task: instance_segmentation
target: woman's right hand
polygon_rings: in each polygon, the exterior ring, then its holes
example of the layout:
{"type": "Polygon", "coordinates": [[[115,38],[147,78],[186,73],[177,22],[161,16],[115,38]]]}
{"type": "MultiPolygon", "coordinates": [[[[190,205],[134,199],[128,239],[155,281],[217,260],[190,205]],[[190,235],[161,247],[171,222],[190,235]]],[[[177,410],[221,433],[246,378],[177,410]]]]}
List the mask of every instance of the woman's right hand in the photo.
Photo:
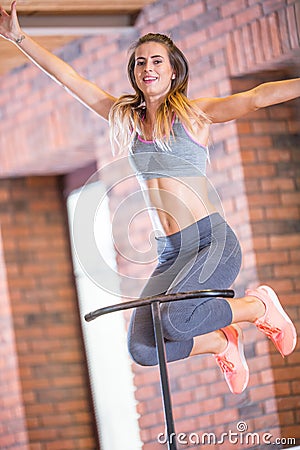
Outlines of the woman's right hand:
{"type": "Polygon", "coordinates": [[[18,45],[19,49],[40,69],[62,86],[72,95],[78,100],[104,118],[108,120],[110,110],[117,98],[104,91],[95,84],[87,80],[78,74],[71,66],[36,42],[29,36],[23,32],[19,24],[16,9],[16,0],[11,3],[11,10],[9,15],[0,4],[0,36],[18,45]]]}
{"type": "Polygon", "coordinates": [[[9,15],[0,4],[0,35],[4,38],[13,42],[14,42],[22,36],[22,31],[18,19],[16,9],[16,1],[12,1],[10,14],[9,15]]]}

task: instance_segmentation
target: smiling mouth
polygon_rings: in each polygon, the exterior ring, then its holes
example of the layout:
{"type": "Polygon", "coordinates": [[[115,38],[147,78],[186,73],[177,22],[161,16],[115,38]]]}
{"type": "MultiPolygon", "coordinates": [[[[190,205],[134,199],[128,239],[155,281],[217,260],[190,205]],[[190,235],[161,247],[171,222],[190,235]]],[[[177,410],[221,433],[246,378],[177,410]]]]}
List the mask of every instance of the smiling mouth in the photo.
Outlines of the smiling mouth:
{"type": "Polygon", "coordinates": [[[157,80],[157,77],[153,77],[147,76],[143,78],[143,80],[145,83],[149,83],[153,82],[157,80]]]}

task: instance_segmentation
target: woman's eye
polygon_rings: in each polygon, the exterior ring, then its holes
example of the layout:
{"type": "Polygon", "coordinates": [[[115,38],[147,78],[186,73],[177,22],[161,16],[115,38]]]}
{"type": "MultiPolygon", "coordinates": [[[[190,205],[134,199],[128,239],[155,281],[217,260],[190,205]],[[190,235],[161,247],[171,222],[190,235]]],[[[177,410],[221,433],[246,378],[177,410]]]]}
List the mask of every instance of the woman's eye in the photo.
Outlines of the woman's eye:
{"type": "Polygon", "coordinates": [[[154,64],[158,64],[162,63],[162,60],[156,60],[155,59],[154,64]]]}
{"type": "Polygon", "coordinates": [[[144,61],[137,61],[136,64],[138,66],[140,66],[144,64],[144,61]]]}

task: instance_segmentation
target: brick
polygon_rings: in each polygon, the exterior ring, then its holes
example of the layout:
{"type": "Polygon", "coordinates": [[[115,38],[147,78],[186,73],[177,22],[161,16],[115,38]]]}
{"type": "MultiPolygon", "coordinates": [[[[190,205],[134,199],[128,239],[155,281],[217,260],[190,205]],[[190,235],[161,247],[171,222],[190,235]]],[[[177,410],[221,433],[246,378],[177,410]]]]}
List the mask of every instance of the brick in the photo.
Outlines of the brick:
{"type": "Polygon", "coordinates": [[[289,121],[288,124],[288,131],[293,134],[296,134],[298,132],[300,124],[300,121],[289,121]]]}
{"type": "Polygon", "coordinates": [[[275,105],[268,109],[269,114],[269,118],[274,119],[281,119],[286,120],[293,117],[293,112],[292,108],[288,107],[287,104],[282,104],[280,105],[275,105]]]}
{"type": "MultiPolygon", "coordinates": [[[[288,381],[286,380],[292,381],[296,379],[299,379],[299,368],[295,367],[292,371],[287,371],[286,368],[276,368],[274,372],[276,372],[274,374],[276,378],[281,380],[282,381],[288,381]]],[[[285,407],[289,406],[289,400],[291,399],[281,399],[281,408],[279,409],[285,409],[285,407]]],[[[299,398],[295,397],[293,401],[297,403],[299,402],[299,398]]]]}
{"type": "Polygon", "coordinates": [[[296,266],[298,265],[293,264],[293,266],[278,266],[274,268],[274,272],[276,277],[286,277],[284,276],[296,277],[299,275],[300,265],[296,266]]]}
{"type": "Polygon", "coordinates": [[[261,249],[269,248],[269,240],[268,236],[253,236],[253,242],[254,248],[261,249]]]}
{"type": "Polygon", "coordinates": [[[281,200],[284,205],[298,205],[300,202],[300,197],[299,192],[291,192],[289,193],[282,193],[281,196],[281,200]]]}
{"type": "Polygon", "coordinates": [[[279,30],[279,22],[278,17],[276,13],[272,13],[268,18],[270,34],[271,37],[272,49],[273,56],[278,57],[282,52],[282,48],[281,43],[279,37],[278,28],[279,30]]]}
{"type": "Polygon", "coordinates": [[[246,62],[247,63],[247,67],[252,68],[255,64],[255,55],[253,43],[252,39],[251,30],[250,24],[246,24],[242,29],[242,36],[246,62]]]}
{"type": "Polygon", "coordinates": [[[291,261],[296,261],[294,262],[300,261],[300,251],[299,249],[295,249],[295,250],[290,251],[290,255],[291,261]]]}
{"type": "Polygon", "coordinates": [[[271,177],[275,175],[276,171],[274,167],[275,166],[264,164],[258,164],[256,165],[250,166],[246,166],[244,169],[245,174],[247,178],[256,178],[271,177]]]}
{"type": "Polygon", "coordinates": [[[263,208],[259,207],[253,207],[251,206],[249,210],[249,216],[251,220],[251,221],[255,222],[256,221],[262,221],[265,217],[265,212],[263,208]]]}
{"type": "Polygon", "coordinates": [[[278,252],[273,252],[267,251],[269,252],[257,252],[256,255],[258,265],[263,265],[272,262],[272,264],[277,264],[275,263],[283,264],[287,263],[289,260],[289,256],[288,252],[282,252],[284,251],[278,252]]]}
{"type": "Polygon", "coordinates": [[[157,389],[153,386],[146,386],[142,388],[136,393],[136,396],[137,400],[145,400],[149,398],[152,398],[156,396],[157,389]]]}
{"type": "MultiPolygon", "coordinates": [[[[192,400],[192,391],[180,391],[178,392],[174,392],[172,396],[172,404],[174,405],[178,405],[182,404],[187,403],[189,404],[192,400]]],[[[207,393],[206,394],[207,396],[207,393]]]]}
{"type": "MultiPolygon", "coordinates": [[[[261,42],[262,38],[261,24],[259,20],[255,20],[257,21],[253,21],[250,25],[251,30],[252,38],[254,42],[261,42]]],[[[261,45],[254,45],[254,49],[255,59],[257,64],[260,64],[264,62],[264,57],[263,50],[261,45]]]]}
{"type": "Polygon", "coordinates": [[[279,399],[278,404],[279,410],[282,411],[288,410],[292,408],[297,409],[299,410],[300,404],[300,396],[298,396],[294,395],[294,396],[286,398],[283,398],[279,399]]]}
{"type": "Polygon", "coordinates": [[[260,421],[256,419],[254,421],[254,425],[253,429],[256,430],[266,430],[266,429],[271,432],[273,436],[275,436],[275,432],[274,428],[278,426],[278,418],[276,412],[274,411],[273,413],[265,414],[264,413],[261,417],[261,421],[260,421]]]}
{"type": "MultiPolygon", "coordinates": [[[[217,51],[212,55],[213,67],[225,66],[226,61],[226,57],[224,53],[224,49],[220,49],[222,50],[217,51]]],[[[228,95],[231,91],[230,84],[227,80],[223,80],[218,83],[218,86],[220,90],[220,96],[223,95],[228,95]]]]}
{"type": "Polygon", "coordinates": [[[262,12],[261,11],[261,6],[257,4],[249,8],[248,8],[241,12],[235,15],[235,19],[237,27],[241,27],[240,26],[253,21],[258,18],[261,17],[262,12]]]}
{"type": "MultiPolygon", "coordinates": [[[[68,450],[72,450],[73,447],[74,449],[74,440],[72,439],[62,439],[60,438],[58,439],[51,441],[53,442],[49,441],[46,445],[46,450],[57,450],[61,449],[68,450]]],[[[79,447],[80,449],[83,447],[79,447]]]]}
{"type": "Polygon", "coordinates": [[[281,161],[285,162],[289,162],[291,159],[291,153],[289,149],[286,149],[282,148],[280,152],[277,152],[272,149],[263,149],[263,148],[257,150],[258,157],[259,161],[265,162],[269,162],[274,163],[274,167],[279,166],[280,168],[280,163],[281,161]]]}
{"type": "Polygon", "coordinates": [[[296,19],[295,9],[293,5],[291,5],[287,7],[287,17],[289,34],[290,38],[291,46],[292,49],[299,48],[299,36],[298,38],[296,19]]]}
{"type": "MultiPolygon", "coordinates": [[[[200,50],[201,57],[205,57],[204,56],[213,54],[217,51],[224,48],[224,37],[222,36],[220,37],[219,37],[212,39],[206,43],[206,45],[201,47],[200,50]]],[[[221,79],[223,78],[221,77],[220,77],[221,79]]]]}
{"type": "Polygon", "coordinates": [[[208,30],[211,37],[213,38],[219,35],[223,36],[234,28],[234,21],[232,17],[231,17],[224,20],[212,23],[208,30]]]}
{"type": "Polygon", "coordinates": [[[266,208],[266,218],[269,219],[282,220],[286,220],[288,216],[289,220],[295,220],[299,219],[299,212],[298,207],[286,207],[280,206],[276,207],[266,208]]]}
{"type": "Polygon", "coordinates": [[[258,401],[262,401],[273,397],[274,393],[274,389],[272,385],[270,384],[265,384],[264,386],[256,387],[255,390],[251,391],[250,393],[250,397],[251,401],[255,402],[258,401]]]}
{"type": "Polygon", "coordinates": [[[288,27],[287,16],[286,9],[282,9],[277,12],[280,40],[282,48],[283,53],[289,52],[291,48],[290,37],[288,27]]]}
{"type": "Polygon", "coordinates": [[[246,5],[245,0],[240,0],[242,1],[236,0],[231,0],[233,1],[229,1],[222,3],[224,4],[220,6],[220,12],[222,17],[234,16],[235,14],[240,12],[241,11],[246,8],[246,5]]]}
{"type": "Polygon", "coordinates": [[[241,120],[242,119],[238,120],[236,126],[237,124],[237,129],[239,134],[250,134],[252,131],[252,122],[250,123],[249,121],[241,120]]]}
{"type": "Polygon", "coordinates": [[[262,6],[264,14],[267,15],[274,11],[278,10],[283,8],[284,5],[282,0],[265,0],[262,2],[262,6]]]}
{"type": "Polygon", "coordinates": [[[234,421],[238,421],[239,417],[240,417],[238,411],[233,409],[229,409],[231,410],[224,410],[216,412],[214,412],[213,417],[214,424],[218,424],[217,425],[229,423],[234,421]]]}
{"type": "Polygon", "coordinates": [[[198,15],[202,14],[205,10],[204,3],[198,2],[195,4],[193,4],[183,8],[181,12],[182,20],[188,20],[193,18],[198,15]]]}
{"type": "Polygon", "coordinates": [[[271,248],[287,248],[294,249],[295,247],[299,247],[300,241],[300,237],[297,233],[293,235],[285,236],[271,236],[270,238],[270,242],[271,248]]]}
{"type": "Polygon", "coordinates": [[[292,388],[292,392],[295,394],[299,394],[300,392],[300,386],[298,381],[293,381],[291,384],[292,388]]]}
{"type": "Polygon", "coordinates": [[[198,45],[205,43],[208,39],[208,35],[207,30],[198,30],[195,32],[191,32],[193,33],[189,34],[188,38],[184,39],[181,46],[182,50],[187,51],[187,52],[192,48],[198,45]]]}
{"type": "Polygon", "coordinates": [[[143,450],[161,450],[161,445],[160,443],[152,442],[154,443],[149,442],[151,443],[147,443],[143,445],[143,450]]]}
{"type": "Polygon", "coordinates": [[[272,59],[272,48],[270,32],[269,25],[267,17],[262,17],[260,21],[260,27],[262,39],[262,47],[265,61],[272,59]]]}
{"type": "Polygon", "coordinates": [[[300,25],[299,27],[300,19],[300,7],[299,2],[295,2],[294,6],[295,10],[296,23],[297,27],[298,34],[298,38],[300,38],[300,25]]]}
{"type": "Polygon", "coordinates": [[[189,433],[194,432],[194,431],[196,428],[196,419],[194,419],[190,418],[186,420],[184,418],[177,420],[177,429],[180,430],[185,430],[179,432],[189,433]]]}
{"type": "Polygon", "coordinates": [[[277,134],[286,133],[287,129],[287,123],[284,121],[276,121],[276,123],[269,121],[254,121],[252,122],[253,132],[256,134],[273,134],[271,135],[277,134]]]}
{"type": "Polygon", "coordinates": [[[258,136],[252,135],[254,136],[241,136],[240,138],[241,146],[246,148],[249,147],[254,147],[258,148],[267,147],[271,147],[272,145],[272,141],[270,137],[271,136],[258,136]]]}
{"type": "Polygon", "coordinates": [[[236,64],[238,71],[235,73],[243,73],[246,67],[245,50],[243,44],[243,42],[241,32],[241,28],[240,30],[239,28],[234,30],[232,34],[234,50],[235,50],[235,66],[236,64]]]}
{"type": "Polygon", "coordinates": [[[236,53],[235,45],[233,35],[233,33],[231,33],[226,36],[226,57],[230,75],[234,75],[239,72],[237,68],[236,53]]]}
{"type": "Polygon", "coordinates": [[[176,27],[177,26],[181,23],[181,18],[179,13],[174,13],[174,14],[167,16],[158,21],[159,26],[159,30],[160,29],[164,32],[171,29],[176,27]]]}
{"type": "Polygon", "coordinates": [[[263,195],[264,196],[257,194],[252,194],[248,196],[249,203],[252,205],[260,206],[269,205],[277,205],[280,201],[280,197],[278,193],[271,193],[267,194],[267,193],[263,195]]]}
{"type": "Polygon", "coordinates": [[[198,402],[191,402],[187,404],[183,407],[183,417],[187,419],[191,417],[196,417],[200,415],[203,411],[203,410],[201,407],[201,402],[197,401],[198,402]]]}
{"type": "Polygon", "coordinates": [[[295,183],[293,179],[287,178],[273,178],[275,179],[271,179],[261,180],[261,186],[263,191],[290,191],[294,190],[295,186],[295,183]]]}

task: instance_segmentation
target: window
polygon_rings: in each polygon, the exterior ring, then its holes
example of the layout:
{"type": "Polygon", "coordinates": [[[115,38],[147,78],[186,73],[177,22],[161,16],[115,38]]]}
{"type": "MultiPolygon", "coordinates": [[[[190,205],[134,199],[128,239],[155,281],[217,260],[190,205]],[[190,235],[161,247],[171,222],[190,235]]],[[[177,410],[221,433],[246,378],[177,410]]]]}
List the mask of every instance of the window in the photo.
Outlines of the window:
{"type": "Polygon", "coordinates": [[[108,198],[105,193],[105,186],[100,182],[86,185],[83,189],[74,191],[68,196],[67,205],[70,228],[73,262],[85,345],[96,418],[101,446],[101,450],[137,450],[143,448],[139,437],[138,418],[134,396],[134,386],[130,360],[127,350],[127,339],[123,314],[121,312],[106,315],[88,323],[84,319],[84,315],[99,308],[122,301],[117,295],[109,292],[105,285],[107,280],[117,288],[115,292],[119,292],[119,281],[111,230],[108,198]]]}

